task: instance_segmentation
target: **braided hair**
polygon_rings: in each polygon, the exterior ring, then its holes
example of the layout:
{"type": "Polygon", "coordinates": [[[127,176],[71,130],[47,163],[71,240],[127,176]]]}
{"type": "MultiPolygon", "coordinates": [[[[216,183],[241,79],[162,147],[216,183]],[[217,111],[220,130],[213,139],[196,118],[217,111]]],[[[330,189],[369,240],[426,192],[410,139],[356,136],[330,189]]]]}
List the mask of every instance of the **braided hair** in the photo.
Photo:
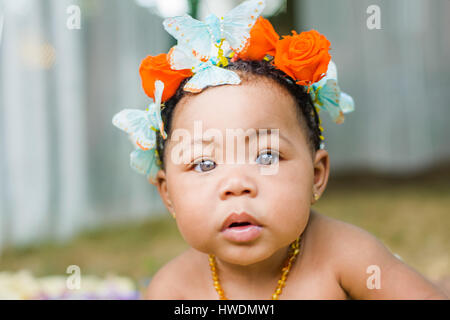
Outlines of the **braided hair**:
{"type": "MultiPolygon", "coordinates": [[[[242,80],[246,80],[252,77],[264,77],[273,80],[290,93],[296,102],[296,110],[297,117],[303,128],[306,129],[307,137],[307,141],[313,154],[319,149],[323,138],[321,132],[320,120],[317,111],[305,86],[297,85],[294,80],[287,75],[282,71],[274,67],[269,61],[263,60],[255,61],[239,60],[234,62],[230,62],[225,68],[237,72],[242,80]]],[[[161,111],[161,116],[168,137],[170,137],[174,110],[176,106],[183,97],[193,94],[182,90],[189,78],[182,81],[175,94],[164,103],[164,107],[161,111]]],[[[158,130],[157,135],[157,142],[156,147],[159,158],[159,164],[161,169],[165,170],[164,151],[166,144],[169,139],[164,140],[158,130]]]]}

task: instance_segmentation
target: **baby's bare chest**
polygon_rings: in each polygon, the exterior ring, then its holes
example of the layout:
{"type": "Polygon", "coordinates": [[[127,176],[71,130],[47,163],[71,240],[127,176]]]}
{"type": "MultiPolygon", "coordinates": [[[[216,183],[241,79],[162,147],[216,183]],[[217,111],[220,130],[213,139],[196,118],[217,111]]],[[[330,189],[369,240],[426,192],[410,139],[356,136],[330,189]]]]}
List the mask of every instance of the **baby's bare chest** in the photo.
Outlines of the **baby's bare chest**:
{"type": "MultiPolygon", "coordinates": [[[[346,293],[340,286],[334,275],[325,270],[303,270],[302,274],[298,273],[288,276],[287,280],[281,294],[279,296],[279,300],[292,300],[315,299],[325,300],[328,299],[347,299],[346,293]]],[[[272,286],[254,283],[249,288],[235,283],[225,282],[220,284],[226,296],[228,300],[270,300],[277,287],[276,283],[272,286]]],[[[183,286],[180,293],[184,299],[201,300],[214,300],[219,299],[219,295],[214,287],[212,278],[210,279],[203,275],[198,278],[195,286],[183,286]]]]}

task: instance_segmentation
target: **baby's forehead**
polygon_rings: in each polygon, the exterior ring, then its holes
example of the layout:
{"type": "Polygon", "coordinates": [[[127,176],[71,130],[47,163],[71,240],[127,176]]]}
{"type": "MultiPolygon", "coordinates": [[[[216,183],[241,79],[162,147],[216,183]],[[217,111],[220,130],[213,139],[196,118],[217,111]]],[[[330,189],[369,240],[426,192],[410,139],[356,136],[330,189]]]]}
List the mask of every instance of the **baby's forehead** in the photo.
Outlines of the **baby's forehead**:
{"type": "Polygon", "coordinates": [[[289,93],[278,85],[269,80],[262,79],[257,81],[244,81],[239,85],[226,85],[209,88],[200,93],[190,95],[182,99],[174,112],[173,127],[193,128],[195,121],[201,121],[204,127],[221,128],[240,128],[245,129],[256,128],[277,128],[281,130],[286,130],[298,124],[295,101],[289,93]]]}

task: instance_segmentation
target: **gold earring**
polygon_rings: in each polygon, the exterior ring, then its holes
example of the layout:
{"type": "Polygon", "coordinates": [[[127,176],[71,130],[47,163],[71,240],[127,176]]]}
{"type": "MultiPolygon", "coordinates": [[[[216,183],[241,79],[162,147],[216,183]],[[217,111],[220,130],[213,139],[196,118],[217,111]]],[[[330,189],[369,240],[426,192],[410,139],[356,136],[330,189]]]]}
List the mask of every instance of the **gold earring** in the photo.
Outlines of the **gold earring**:
{"type": "Polygon", "coordinates": [[[174,210],[172,213],[173,218],[176,219],[176,215],[174,210]]]}
{"type": "Polygon", "coordinates": [[[319,198],[319,194],[318,194],[314,192],[314,199],[316,202],[319,198]]]}

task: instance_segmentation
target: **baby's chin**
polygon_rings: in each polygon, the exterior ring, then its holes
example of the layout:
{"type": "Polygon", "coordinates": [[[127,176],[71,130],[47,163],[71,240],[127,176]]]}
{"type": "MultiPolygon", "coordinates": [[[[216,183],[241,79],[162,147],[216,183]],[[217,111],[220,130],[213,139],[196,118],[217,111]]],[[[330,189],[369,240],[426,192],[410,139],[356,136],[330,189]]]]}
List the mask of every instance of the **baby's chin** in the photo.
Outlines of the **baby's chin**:
{"type": "Polygon", "coordinates": [[[212,253],[219,259],[224,262],[231,264],[243,266],[248,266],[265,260],[271,257],[280,250],[282,251],[287,250],[290,242],[286,240],[283,243],[279,242],[275,243],[266,239],[257,239],[260,240],[248,243],[234,243],[222,239],[215,244],[215,246],[211,246],[194,248],[204,253],[208,254],[212,253]]]}

